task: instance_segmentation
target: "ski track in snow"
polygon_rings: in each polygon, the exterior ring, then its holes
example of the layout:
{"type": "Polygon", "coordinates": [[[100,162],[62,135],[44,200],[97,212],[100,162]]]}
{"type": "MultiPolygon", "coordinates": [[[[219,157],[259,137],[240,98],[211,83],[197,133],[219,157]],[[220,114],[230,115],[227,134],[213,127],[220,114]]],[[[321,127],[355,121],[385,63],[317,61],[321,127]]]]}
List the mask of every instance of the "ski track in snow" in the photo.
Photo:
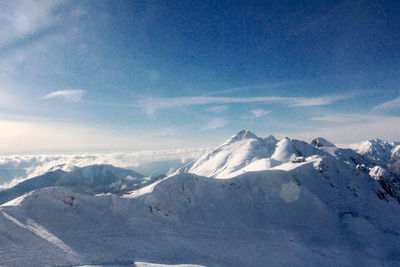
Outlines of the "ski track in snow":
{"type": "Polygon", "coordinates": [[[45,229],[45,228],[38,224],[33,221],[34,220],[28,219],[27,224],[28,225],[26,225],[17,220],[17,219],[2,211],[3,216],[17,225],[35,234],[41,238],[56,246],[62,250],[66,253],[67,253],[67,257],[70,259],[75,259],[79,258],[78,254],[71,249],[71,248],[58,238],[45,229]]]}
{"type": "Polygon", "coordinates": [[[135,266],[138,267],[206,267],[202,265],[184,264],[173,265],[159,264],[143,262],[135,262],[135,266]]]}
{"type": "MultiPolygon", "coordinates": [[[[5,218],[24,230],[9,235],[27,234],[27,230],[65,252],[58,256],[86,266],[111,266],[115,263],[128,264],[141,267],[159,267],[163,266],[194,267],[204,266],[189,263],[197,263],[214,266],[297,266],[299,261],[308,266],[376,266],[380,265],[399,266],[398,211],[396,180],[392,176],[386,166],[376,166],[375,156],[383,155],[386,159],[397,160],[400,156],[392,157],[394,148],[379,150],[381,140],[368,151],[370,160],[349,149],[338,148],[323,138],[316,138],[311,144],[287,138],[279,141],[272,137],[262,139],[247,131],[241,131],[219,147],[171,175],[148,184],[140,183],[143,187],[130,191],[121,189],[121,195],[113,195],[112,190],[123,181],[129,183],[133,181],[125,170],[107,166],[89,166],[58,178],[57,173],[35,179],[44,182],[39,189],[28,182],[11,192],[17,197],[1,205],[0,211],[5,218]],[[33,222],[29,213],[50,208],[49,212],[45,212],[33,222]],[[389,195],[381,185],[381,181],[387,181],[393,188],[389,195]],[[63,181],[69,188],[64,188],[55,182],[51,182],[53,178],[63,181]],[[92,188],[102,186],[104,193],[97,194],[92,188]],[[65,240],[61,240],[45,229],[43,225],[65,240]],[[109,173],[116,174],[117,179],[109,179],[109,173]],[[79,189],[82,184],[90,192],[79,189]],[[75,181],[87,180],[89,185],[75,181]],[[34,199],[33,193],[43,197],[34,199]],[[65,176],[72,184],[65,183],[65,176]],[[374,151],[384,151],[377,155],[374,151]]],[[[7,242],[0,247],[10,259],[19,258],[25,263],[36,265],[27,252],[19,250],[14,254],[7,242]]],[[[50,249],[46,243],[43,249],[29,248],[29,252],[43,254],[50,249]]]]}
{"type": "Polygon", "coordinates": [[[33,191],[30,192],[25,194],[12,200],[5,203],[1,205],[1,207],[16,206],[20,205],[23,200],[27,197],[33,193],[33,191]]]}

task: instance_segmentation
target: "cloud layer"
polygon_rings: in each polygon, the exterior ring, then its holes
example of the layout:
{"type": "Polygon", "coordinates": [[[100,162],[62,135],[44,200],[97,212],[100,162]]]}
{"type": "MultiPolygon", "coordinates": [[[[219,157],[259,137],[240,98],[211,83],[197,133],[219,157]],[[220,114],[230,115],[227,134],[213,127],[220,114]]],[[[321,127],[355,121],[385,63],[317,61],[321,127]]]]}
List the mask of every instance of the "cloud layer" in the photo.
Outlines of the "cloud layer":
{"type": "Polygon", "coordinates": [[[333,104],[338,101],[352,97],[354,94],[342,94],[338,95],[330,95],[318,97],[291,97],[269,96],[241,97],[223,97],[201,96],[181,97],[161,98],[163,97],[145,99],[138,103],[137,106],[145,108],[148,114],[153,114],[158,109],[178,108],[183,107],[200,105],[223,104],[253,103],[280,103],[295,107],[318,106],[333,104]]]}
{"type": "Polygon", "coordinates": [[[0,174],[2,174],[0,181],[0,189],[10,187],[27,178],[38,176],[52,170],[61,169],[65,171],[71,171],[75,166],[82,167],[95,164],[110,164],[118,167],[135,169],[139,168],[143,165],[160,161],[167,161],[178,160],[183,163],[192,159],[196,159],[209,150],[205,148],[197,149],[185,149],[144,151],[125,153],[108,153],[86,154],[70,154],[48,155],[22,155],[0,156],[0,174]]]}

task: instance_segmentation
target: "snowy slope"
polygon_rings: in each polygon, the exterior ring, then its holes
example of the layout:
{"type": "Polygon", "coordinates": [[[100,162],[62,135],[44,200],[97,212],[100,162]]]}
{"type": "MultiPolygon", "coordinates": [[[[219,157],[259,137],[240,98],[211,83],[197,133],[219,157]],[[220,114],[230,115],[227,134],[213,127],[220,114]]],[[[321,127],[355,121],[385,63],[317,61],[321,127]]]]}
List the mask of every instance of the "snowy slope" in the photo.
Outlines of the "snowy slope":
{"type": "Polygon", "coordinates": [[[378,139],[370,140],[356,144],[351,145],[350,147],[366,158],[370,163],[370,176],[377,180],[389,195],[395,198],[400,202],[400,142],[390,142],[378,139]]]}
{"type": "Polygon", "coordinates": [[[258,137],[249,131],[242,130],[228,140],[223,144],[203,156],[195,162],[185,167],[186,172],[194,173],[200,175],[210,177],[223,177],[238,170],[259,159],[269,157],[274,153],[276,141],[273,136],[266,140],[258,137]]]}
{"type": "Polygon", "coordinates": [[[271,135],[263,139],[248,131],[242,130],[232,137],[227,141],[210,152],[204,155],[196,161],[189,164],[176,173],[186,172],[209,177],[220,178],[231,178],[243,173],[250,171],[258,171],[271,169],[281,164],[290,162],[298,157],[307,157],[316,154],[321,154],[322,152],[313,146],[304,142],[297,140],[292,140],[287,137],[279,141],[271,135]]]}
{"type": "Polygon", "coordinates": [[[400,175],[400,145],[397,145],[392,151],[391,159],[389,165],[388,163],[388,168],[393,172],[400,175]]]}
{"type": "Polygon", "coordinates": [[[309,144],[302,141],[285,138],[279,141],[272,137],[260,138],[247,131],[241,131],[226,142],[176,174],[120,196],[116,194],[96,195],[98,184],[103,189],[117,181],[124,182],[125,171],[121,169],[115,170],[110,166],[76,170],[74,174],[78,179],[68,178],[70,174],[59,172],[55,178],[43,178],[47,185],[39,178],[35,189],[5,203],[0,208],[0,266],[36,265],[45,266],[74,264],[79,265],[127,265],[136,262],[147,262],[163,264],[194,264],[208,266],[299,266],[362,266],[400,266],[400,209],[396,176],[382,167],[378,167],[369,159],[350,149],[337,148],[327,140],[319,138],[309,144]]]}
{"type": "Polygon", "coordinates": [[[25,262],[39,263],[43,266],[58,264],[84,264],[127,263],[135,261],[175,264],[189,263],[210,266],[261,266],[296,265],[300,262],[308,266],[373,266],[382,264],[395,265],[400,263],[398,252],[400,248],[399,206],[397,202],[379,200],[373,190],[379,190],[373,180],[368,180],[368,174],[362,174],[354,181],[344,178],[352,172],[341,165],[335,166],[321,157],[321,162],[307,163],[290,171],[275,170],[247,173],[232,179],[211,179],[190,174],[182,174],[168,178],[157,185],[151,193],[130,199],[113,196],[97,196],[79,194],[60,187],[45,188],[31,193],[17,203],[2,206],[0,212],[0,259],[2,265],[10,266],[25,262]]]}
{"type": "Polygon", "coordinates": [[[229,179],[248,172],[270,170],[276,169],[283,170],[289,170],[296,168],[304,162],[314,161],[319,157],[327,157],[333,160],[341,161],[349,165],[357,171],[363,170],[369,172],[380,162],[384,159],[388,162],[385,166],[390,175],[380,176],[380,178],[369,176],[378,182],[387,194],[396,199],[400,202],[400,175],[393,170],[397,167],[400,168],[400,146],[394,146],[398,143],[393,143],[376,140],[372,142],[368,141],[363,143],[358,150],[362,155],[351,149],[339,148],[327,140],[321,137],[312,140],[310,144],[300,140],[290,139],[287,137],[278,141],[272,136],[263,139],[248,131],[242,130],[220,146],[206,154],[196,161],[189,164],[175,173],[191,173],[204,176],[222,179],[229,179]]]}
{"type": "Polygon", "coordinates": [[[399,154],[400,156],[400,142],[391,142],[378,139],[373,139],[375,140],[370,140],[349,146],[358,153],[366,157],[370,160],[376,165],[381,166],[385,168],[389,167],[391,164],[397,164],[400,159],[399,154]]]}
{"type": "Polygon", "coordinates": [[[43,175],[26,180],[9,189],[0,191],[0,204],[4,203],[31,191],[34,190],[52,186],[61,186],[69,188],[76,192],[91,194],[111,193],[116,194],[122,194],[144,185],[142,182],[145,182],[143,175],[137,173],[133,171],[115,167],[108,165],[93,165],[81,168],[76,168],[70,172],[66,172],[59,170],[47,173],[43,175]]]}
{"type": "Polygon", "coordinates": [[[303,141],[287,138],[278,141],[271,135],[263,139],[248,131],[242,130],[232,137],[226,142],[200,158],[177,171],[177,173],[187,172],[209,177],[220,178],[231,178],[243,173],[250,171],[258,171],[271,169],[283,164],[287,165],[291,162],[300,157],[306,158],[315,155],[331,155],[339,159],[349,162],[366,165],[367,161],[351,149],[344,149],[338,148],[328,141],[320,137],[315,139],[309,144],[303,141]]]}

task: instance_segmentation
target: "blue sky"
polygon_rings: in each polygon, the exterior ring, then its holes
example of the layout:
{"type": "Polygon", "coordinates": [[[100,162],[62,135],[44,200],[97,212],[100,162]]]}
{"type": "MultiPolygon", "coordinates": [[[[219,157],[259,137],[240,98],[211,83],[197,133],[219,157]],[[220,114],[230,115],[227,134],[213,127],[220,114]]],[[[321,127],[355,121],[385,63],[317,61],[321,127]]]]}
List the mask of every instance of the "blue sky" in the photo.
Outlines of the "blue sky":
{"type": "Polygon", "coordinates": [[[350,143],[372,138],[400,140],[400,26],[400,4],[396,1],[66,1],[8,0],[0,2],[0,123],[1,153],[124,151],[214,146],[241,129],[248,129],[262,136],[272,133],[279,137],[286,136],[308,140],[321,135],[336,143],[350,143]]]}

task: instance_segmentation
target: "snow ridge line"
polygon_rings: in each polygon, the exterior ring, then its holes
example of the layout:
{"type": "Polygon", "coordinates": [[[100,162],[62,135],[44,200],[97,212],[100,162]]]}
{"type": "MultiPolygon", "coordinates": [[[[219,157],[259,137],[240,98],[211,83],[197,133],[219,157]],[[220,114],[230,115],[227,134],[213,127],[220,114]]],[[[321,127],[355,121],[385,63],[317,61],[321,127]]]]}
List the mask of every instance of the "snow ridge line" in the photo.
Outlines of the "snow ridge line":
{"type": "Polygon", "coordinates": [[[2,211],[3,216],[17,225],[35,234],[41,238],[56,246],[62,250],[67,253],[68,258],[74,260],[79,259],[79,258],[78,254],[61,240],[45,229],[45,228],[38,224],[33,221],[34,220],[28,219],[27,224],[28,225],[26,225],[17,220],[17,219],[2,211]]]}

